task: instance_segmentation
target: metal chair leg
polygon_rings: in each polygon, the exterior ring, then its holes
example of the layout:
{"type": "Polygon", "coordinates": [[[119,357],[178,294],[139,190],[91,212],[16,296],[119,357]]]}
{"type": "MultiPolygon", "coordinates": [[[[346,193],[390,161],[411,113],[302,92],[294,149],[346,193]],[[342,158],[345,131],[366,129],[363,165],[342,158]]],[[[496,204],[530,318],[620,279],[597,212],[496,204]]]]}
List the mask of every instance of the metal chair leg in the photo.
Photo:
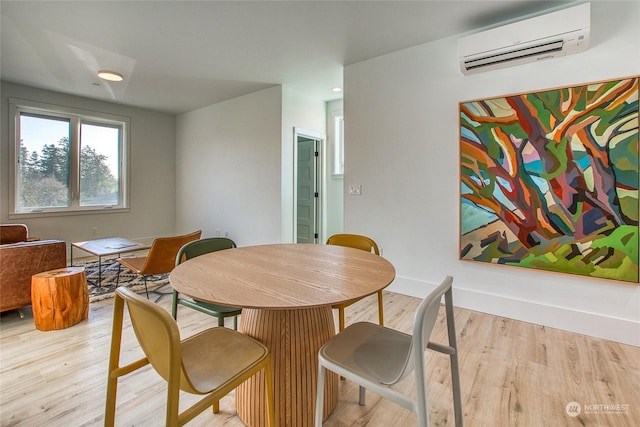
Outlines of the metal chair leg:
{"type": "Polygon", "coordinates": [[[455,328],[454,313],[452,298],[452,289],[449,289],[445,294],[445,311],[447,323],[449,346],[454,350],[450,355],[450,360],[452,380],[452,387],[455,421],[455,427],[462,427],[463,423],[463,418],[461,396],[461,390],[459,374],[458,352],[455,328]]]}
{"type": "Polygon", "coordinates": [[[155,301],[155,303],[158,303],[162,297],[170,295],[173,295],[173,291],[171,292],[162,292],[158,289],[160,289],[168,285],[169,284],[165,284],[152,291],[151,292],[158,295],[158,296],[155,301]]]}
{"type": "Polygon", "coordinates": [[[119,263],[118,262],[118,267],[117,278],[116,287],[120,286],[119,285],[119,280],[121,268],[122,265],[119,263]]]}
{"type": "Polygon", "coordinates": [[[147,275],[143,276],[143,280],[146,294],[148,300],[149,298],[149,294],[147,286],[147,276],[145,276],[147,275]]]}

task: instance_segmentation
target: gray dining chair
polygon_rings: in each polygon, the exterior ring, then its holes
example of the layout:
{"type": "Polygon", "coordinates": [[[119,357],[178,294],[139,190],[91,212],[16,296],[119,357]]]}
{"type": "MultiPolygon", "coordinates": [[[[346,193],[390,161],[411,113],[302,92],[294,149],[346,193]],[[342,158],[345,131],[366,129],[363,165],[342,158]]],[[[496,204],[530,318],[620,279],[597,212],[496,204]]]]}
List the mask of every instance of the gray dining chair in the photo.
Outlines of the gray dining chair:
{"type": "Polygon", "coordinates": [[[454,320],[452,293],[453,277],[447,276],[439,286],[435,289],[422,301],[415,314],[412,336],[383,326],[367,322],[355,323],[336,335],[319,349],[319,368],[316,401],[315,426],[321,427],[326,369],[332,371],[360,385],[360,405],[365,405],[365,388],[375,392],[416,413],[419,427],[429,427],[429,409],[426,385],[426,369],[424,353],[426,348],[450,355],[454,411],[456,427],[462,427],[462,413],[456,338],[454,320]],[[445,310],[449,345],[434,344],[429,340],[438,315],[441,299],[444,294],[445,300],[445,310]],[[414,371],[416,387],[416,396],[415,400],[398,392],[390,387],[414,371]]]}

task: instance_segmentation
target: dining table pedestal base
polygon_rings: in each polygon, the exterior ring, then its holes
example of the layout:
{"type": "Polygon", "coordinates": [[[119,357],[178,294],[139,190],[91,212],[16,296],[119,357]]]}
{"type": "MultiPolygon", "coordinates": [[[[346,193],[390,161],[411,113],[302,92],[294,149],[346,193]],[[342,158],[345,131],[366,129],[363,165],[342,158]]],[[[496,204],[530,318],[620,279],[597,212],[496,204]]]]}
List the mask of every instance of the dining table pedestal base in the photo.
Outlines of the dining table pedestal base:
{"type": "MultiPolygon", "coordinates": [[[[242,309],[240,331],[265,344],[270,349],[274,383],[274,393],[276,426],[283,427],[287,426],[304,427],[314,425],[315,402],[318,368],[318,349],[335,334],[335,329],[332,311],[329,306],[313,308],[280,310],[258,309],[242,309]]],[[[265,405],[264,376],[261,371],[236,389],[236,403],[238,416],[247,426],[258,427],[267,425],[265,405]]],[[[338,375],[327,371],[324,401],[323,418],[327,418],[336,406],[338,398],[338,375]]]]}

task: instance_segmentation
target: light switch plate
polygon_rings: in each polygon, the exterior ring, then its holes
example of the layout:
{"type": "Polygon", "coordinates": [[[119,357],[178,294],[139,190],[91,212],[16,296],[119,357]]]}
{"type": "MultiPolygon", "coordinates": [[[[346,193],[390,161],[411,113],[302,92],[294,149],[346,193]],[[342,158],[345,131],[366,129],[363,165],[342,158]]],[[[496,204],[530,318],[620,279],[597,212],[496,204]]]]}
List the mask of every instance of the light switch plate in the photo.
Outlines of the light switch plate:
{"type": "Polygon", "coordinates": [[[361,195],[362,193],[362,185],[349,185],[349,195],[361,195]]]}

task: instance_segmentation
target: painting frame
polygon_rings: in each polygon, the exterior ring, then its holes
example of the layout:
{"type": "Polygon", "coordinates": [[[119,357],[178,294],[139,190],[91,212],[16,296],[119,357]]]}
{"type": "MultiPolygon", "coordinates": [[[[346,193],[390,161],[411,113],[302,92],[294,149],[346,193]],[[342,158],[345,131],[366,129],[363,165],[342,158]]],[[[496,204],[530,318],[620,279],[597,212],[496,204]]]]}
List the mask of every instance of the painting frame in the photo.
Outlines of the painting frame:
{"type": "Polygon", "coordinates": [[[511,266],[639,284],[639,194],[640,178],[638,146],[639,136],[639,75],[459,102],[459,201],[459,260],[511,266]]]}

